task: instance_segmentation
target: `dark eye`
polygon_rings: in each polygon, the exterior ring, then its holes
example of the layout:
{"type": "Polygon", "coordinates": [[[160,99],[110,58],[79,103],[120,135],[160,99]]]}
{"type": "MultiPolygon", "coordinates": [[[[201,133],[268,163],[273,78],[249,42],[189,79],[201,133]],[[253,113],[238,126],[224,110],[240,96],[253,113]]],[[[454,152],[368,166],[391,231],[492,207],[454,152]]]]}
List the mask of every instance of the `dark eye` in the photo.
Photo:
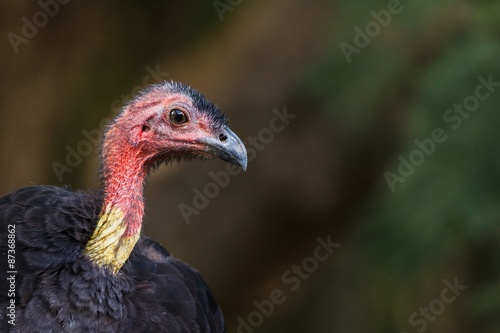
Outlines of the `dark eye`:
{"type": "Polygon", "coordinates": [[[182,111],[178,109],[174,109],[170,111],[170,115],[169,115],[171,122],[177,125],[181,125],[187,122],[188,120],[187,115],[182,111]]]}

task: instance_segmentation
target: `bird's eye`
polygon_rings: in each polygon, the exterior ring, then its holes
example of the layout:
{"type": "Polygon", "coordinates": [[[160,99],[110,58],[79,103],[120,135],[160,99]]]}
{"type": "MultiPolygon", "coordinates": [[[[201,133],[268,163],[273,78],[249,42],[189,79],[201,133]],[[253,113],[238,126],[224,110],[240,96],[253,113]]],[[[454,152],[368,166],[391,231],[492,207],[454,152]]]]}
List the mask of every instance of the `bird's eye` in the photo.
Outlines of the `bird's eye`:
{"type": "Polygon", "coordinates": [[[178,109],[174,109],[170,111],[170,115],[169,116],[172,123],[176,125],[181,125],[187,122],[188,120],[186,113],[178,109]]]}

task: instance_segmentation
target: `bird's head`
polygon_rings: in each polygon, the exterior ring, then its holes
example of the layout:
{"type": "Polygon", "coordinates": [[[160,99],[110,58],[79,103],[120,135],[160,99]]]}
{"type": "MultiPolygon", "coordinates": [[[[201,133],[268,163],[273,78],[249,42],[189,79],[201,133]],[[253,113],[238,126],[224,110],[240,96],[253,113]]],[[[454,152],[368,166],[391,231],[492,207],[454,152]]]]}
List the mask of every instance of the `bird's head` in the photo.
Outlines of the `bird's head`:
{"type": "Polygon", "coordinates": [[[89,259],[98,265],[110,267],[112,273],[117,273],[128,258],[139,237],[144,210],[142,191],[144,179],[148,171],[157,164],[174,160],[216,157],[246,169],[247,163],[247,154],[244,144],[228,127],[226,117],[216,106],[195,90],[186,85],[173,82],[166,82],[149,87],[140,93],[124,107],[122,111],[110,125],[104,139],[101,157],[104,188],[104,198],[96,227],[86,246],[85,251],[89,259]]]}
{"type": "Polygon", "coordinates": [[[128,158],[135,157],[144,166],[148,169],[156,164],[173,160],[216,157],[246,169],[247,163],[247,153],[244,145],[237,135],[228,127],[226,117],[217,106],[210,102],[202,95],[187,85],[170,81],[153,85],[139,94],[125,106],[122,112],[109,128],[103,147],[103,157],[118,149],[133,152],[132,156],[128,153],[128,158]]]}

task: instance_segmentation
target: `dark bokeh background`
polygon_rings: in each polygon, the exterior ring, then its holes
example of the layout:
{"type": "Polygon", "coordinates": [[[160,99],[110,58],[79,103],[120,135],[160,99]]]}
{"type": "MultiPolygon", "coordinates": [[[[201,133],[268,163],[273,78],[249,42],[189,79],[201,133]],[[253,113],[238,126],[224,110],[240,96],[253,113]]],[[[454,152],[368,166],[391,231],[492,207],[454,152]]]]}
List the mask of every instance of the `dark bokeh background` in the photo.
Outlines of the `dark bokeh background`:
{"type": "Polygon", "coordinates": [[[500,138],[499,123],[500,87],[492,85],[488,98],[474,99],[480,76],[500,83],[500,3],[496,1],[381,1],[302,1],[296,0],[103,2],[74,0],[60,6],[44,23],[39,2],[1,1],[0,6],[1,47],[0,104],[0,194],[31,184],[70,184],[75,188],[93,188],[99,185],[96,179],[97,148],[85,137],[85,131],[95,133],[103,119],[112,117],[129,97],[146,84],[163,78],[187,82],[221,106],[229,116],[232,129],[251,146],[249,137],[261,135],[260,143],[246,173],[230,177],[230,182],[186,223],[179,209],[180,204],[192,205],[196,190],[203,191],[213,180],[209,172],[221,173],[226,167],[221,161],[182,163],[158,170],[151,178],[146,193],[148,208],[145,232],[163,243],[175,255],[197,267],[208,281],[225,313],[231,332],[500,332],[500,227],[500,138]],[[274,109],[296,115],[282,131],[266,137],[274,109]],[[319,238],[341,244],[325,261],[312,260],[319,238]],[[9,32],[22,37],[24,23],[35,18],[41,27],[22,43],[13,48],[9,32]],[[449,113],[451,107],[466,102],[478,110],[449,113]],[[440,143],[429,143],[434,129],[441,128],[446,139],[440,143]],[[284,293],[271,311],[268,300],[276,288],[284,293]],[[83,160],[66,161],[68,149],[80,150],[83,160]],[[381,10],[394,12],[381,23],[370,23],[381,10]],[[53,170],[56,162],[69,168],[59,178],[53,170]],[[357,49],[346,58],[341,46],[357,45],[357,49]],[[303,263],[311,273],[288,271],[303,263]],[[372,37],[359,37],[358,27],[363,32],[367,26],[372,37]],[[428,156],[414,141],[427,143],[428,156]],[[411,158],[418,166],[399,165],[411,158]],[[454,295],[448,283],[461,285],[454,295]],[[254,327],[243,327],[240,318],[254,327]]]}

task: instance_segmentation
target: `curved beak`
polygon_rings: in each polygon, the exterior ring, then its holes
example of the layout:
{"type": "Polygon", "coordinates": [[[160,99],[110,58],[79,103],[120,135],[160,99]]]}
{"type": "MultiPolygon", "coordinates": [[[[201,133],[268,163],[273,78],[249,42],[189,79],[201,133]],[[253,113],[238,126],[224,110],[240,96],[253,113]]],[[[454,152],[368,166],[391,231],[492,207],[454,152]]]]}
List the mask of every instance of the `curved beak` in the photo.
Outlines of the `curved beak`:
{"type": "Polygon", "coordinates": [[[207,145],[207,152],[229,163],[240,166],[245,172],[247,167],[247,152],[243,143],[237,135],[227,127],[224,127],[222,131],[215,137],[204,138],[199,141],[207,145]]]}

